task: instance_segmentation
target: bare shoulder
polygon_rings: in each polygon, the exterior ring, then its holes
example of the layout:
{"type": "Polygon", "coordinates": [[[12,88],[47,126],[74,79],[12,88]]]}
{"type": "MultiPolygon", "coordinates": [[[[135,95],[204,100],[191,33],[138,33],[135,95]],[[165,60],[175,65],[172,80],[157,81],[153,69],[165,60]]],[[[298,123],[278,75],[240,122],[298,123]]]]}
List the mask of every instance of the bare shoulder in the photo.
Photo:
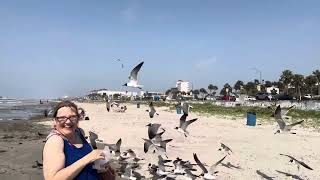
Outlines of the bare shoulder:
{"type": "Polygon", "coordinates": [[[61,137],[58,135],[52,135],[46,142],[43,151],[43,172],[45,179],[52,179],[57,172],[63,168],[64,168],[65,159],[64,150],[64,143],[62,137],[61,137]]]}
{"type": "Polygon", "coordinates": [[[44,155],[45,153],[45,152],[50,151],[48,152],[59,151],[59,150],[63,151],[63,147],[64,145],[62,137],[61,137],[57,135],[54,135],[50,137],[46,142],[44,148],[44,155]]]}

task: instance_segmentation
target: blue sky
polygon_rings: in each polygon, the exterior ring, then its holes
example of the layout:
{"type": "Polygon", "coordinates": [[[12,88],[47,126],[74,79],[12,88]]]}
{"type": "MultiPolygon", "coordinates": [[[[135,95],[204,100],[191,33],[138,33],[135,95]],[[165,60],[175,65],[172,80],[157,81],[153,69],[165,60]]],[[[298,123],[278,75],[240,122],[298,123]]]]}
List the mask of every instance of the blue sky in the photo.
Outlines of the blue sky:
{"type": "Polygon", "coordinates": [[[320,69],[320,1],[277,0],[259,1],[226,0],[192,1],[186,0],[168,1],[136,1],[132,0],[112,1],[64,1],[60,0],[50,1],[41,0],[37,1],[31,0],[26,1],[2,0],[0,6],[0,96],[32,98],[59,97],[66,95],[83,95],[90,90],[97,88],[106,88],[118,90],[127,90],[120,86],[126,82],[129,73],[133,67],[141,61],[145,62],[140,73],[140,83],[145,86],[145,90],[154,91],[165,90],[175,85],[175,81],[179,79],[191,81],[195,88],[207,87],[211,83],[220,87],[227,82],[233,85],[238,80],[249,81],[259,78],[259,74],[251,68],[258,68],[262,73],[262,79],[269,80],[277,80],[284,69],[289,69],[296,73],[308,75],[314,70],[320,69]],[[116,59],[121,59],[125,66],[123,70],[116,59]]]}

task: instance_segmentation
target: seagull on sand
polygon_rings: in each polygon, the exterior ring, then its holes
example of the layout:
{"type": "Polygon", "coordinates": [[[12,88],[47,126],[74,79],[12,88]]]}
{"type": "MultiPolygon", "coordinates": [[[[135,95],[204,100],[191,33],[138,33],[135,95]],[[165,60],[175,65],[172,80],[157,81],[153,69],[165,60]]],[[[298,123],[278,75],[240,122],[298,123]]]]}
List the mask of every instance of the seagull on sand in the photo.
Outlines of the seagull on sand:
{"type": "Polygon", "coordinates": [[[43,168],[43,163],[40,163],[37,159],[35,162],[35,165],[32,166],[32,168],[36,168],[41,169],[43,168]]]}
{"type": "MultiPolygon", "coordinates": [[[[280,128],[280,130],[278,130],[273,134],[280,133],[282,131],[290,132],[292,128],[296,125],[300,124],[305,120],[298,121],[300,122],[293,123],[289,125],[286,125],[286,124],[282,118],[281,108],[280,105],[278,105],[274,113],[274,117],[280,128]]],[[[297,133],[293,133],[291,134],[295,134],[297,133]]]]}
{"type": "Polygon", "coordinates": [[[176,130],[177,128],[178,132],[183,133],[186,138],[188,134],[189,136],[189,132],[186,130],[189,125],[197,120],[197,118],[190,120],[186,121],[187,116],[188,116],[187,114],[183,114],[180,119],[180,123],[179,127],[175,127],[176,130]]]}
{"type": "Polygon", "coordinates": [[[284,154],[280,154],[280,155],[289,157],[290,159],[289,163],[290,162],[291,163],[295,163],[297,165],[298,171],[300,168],[300,166],[302,166],[310,170],[314,170],[312,168],[305,163],[301,161],[300,161],[293,157],[289,155],[284,154]]]}
{"type": "Polygon", "coordinates": [[[229,147],[222,143],[219,144],[221,144],[221,148],[217,149],[220,151],[224,150],[226,152],[230,155],[230,151],[231,153],[232,151],[229,147]]]}
{"type": "Polygon", "coordinates": [[[158,115],[159,115],[156,111],[154,107],[152,102],[150,102],[149,106],[149,110],[147,110],[145,111],[149,112],[149,117],[152,118],[153,118],[155,114],[158,115]]]}
{"type": "Polygon", "coordinates": [[[137,88],[142,89],[143,86],[138,84],[138,73],[144,62],[142,62],[136,66],[131,72],[129,77],[129,81],[122,86],[134,87],[137,88]]]}
{"type": "Polygon", "coordinates": [[[207,170],[203,164],[204,163],[201,163],[196,154],[196,153],[193,154],[194,158],[194,159],[199,167],[201,168],[203,172],[200,176],[203,176],[203,178],[208,180],[215,179],[216,177],[216,173],[217,175],[218,171],[215,171],[216,167],[225,159],[227,155],[226,155],[221,159],[210,167],[209,171],[207,170]]]}

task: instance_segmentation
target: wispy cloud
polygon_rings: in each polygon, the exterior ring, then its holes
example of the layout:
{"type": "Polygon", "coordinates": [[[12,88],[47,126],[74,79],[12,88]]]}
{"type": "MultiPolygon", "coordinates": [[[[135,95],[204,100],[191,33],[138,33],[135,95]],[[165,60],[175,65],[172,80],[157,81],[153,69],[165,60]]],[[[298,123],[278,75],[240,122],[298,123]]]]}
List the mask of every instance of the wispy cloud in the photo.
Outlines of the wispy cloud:
{"type": "Polygon", "coordinates": [[[121,15],[122,13],[122,17],[124,21],[124,22],[129,23],[129,24],[135,22],[137,20],[138,16],[138,4],[136,3],[134,4],[133,4],[123,10],[122,9],[121,15]]]}
{"type": "Polygon", "coordinates": [[[202,69],[206,69],[215,64],[216,64],[217,60],[218,59],[214,56],[210,57],[209,58],[198,61],[195,65],[196,69],[200,70],[202,69]]]}

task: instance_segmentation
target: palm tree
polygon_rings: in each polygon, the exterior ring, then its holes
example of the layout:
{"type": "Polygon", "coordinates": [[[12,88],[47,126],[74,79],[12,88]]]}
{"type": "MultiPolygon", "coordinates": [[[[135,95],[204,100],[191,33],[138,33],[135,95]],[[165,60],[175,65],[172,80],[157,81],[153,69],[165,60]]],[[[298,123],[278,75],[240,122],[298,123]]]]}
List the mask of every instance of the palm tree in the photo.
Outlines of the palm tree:
{"type": "Polygon", "coordinates": [[[304,84],[304,76],[299,74],[294,74],[292,79],[292,83],[294,86],[296,91],[296,95],[299,95],[299,100],[301,100],[301,88],[304,84]]]}
{"type": "Polygon", "coordinates": [[[293,75],[292,71],[288,70],[284,70],[281,75],[280,77],[280,81],[284,84],[285,92],[287,95],[288,93],[289,85],[292,81],[293,75]]]}
{"type": "Polygon", "coordinates": [[[313,91],[312,91],[314,87],[317,82],[316,77],[312,75],[310,75],[306,77],[304,83],[305,81],[306,88],[311,95],[313,94],[313,91]]]}
{"type": "Polygon", "coordinates": [[[239,80],[235,83],[234,88],[237,92],[241,90],[244,85],[244,82],[240,80],[239,80]]]}
{"type": "Polygon", "coordinates": [[[320,71],[318,70],[316,70],[312,72],[316,79],[317,83],[318,91],[318,95],[320,95],[320,71]]]}

